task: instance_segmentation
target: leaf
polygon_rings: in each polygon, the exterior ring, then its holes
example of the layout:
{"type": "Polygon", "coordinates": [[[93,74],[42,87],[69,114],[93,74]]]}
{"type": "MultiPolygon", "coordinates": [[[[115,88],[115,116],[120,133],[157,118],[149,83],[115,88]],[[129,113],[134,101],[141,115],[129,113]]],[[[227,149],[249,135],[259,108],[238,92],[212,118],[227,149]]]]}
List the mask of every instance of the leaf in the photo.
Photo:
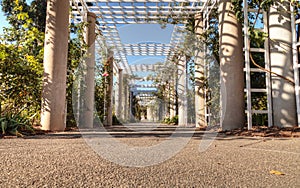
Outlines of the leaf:
{"type": "Polygon", "coordinates": [[[276,170],[271,170],[270,172],[271,174],[280,175],[286,175],[284,173],[276,170]]]}
{"type": "Polygon", "coordinates": [[[2,134],[5,134],[7,127],[7,121],[1,121],[1,124],[2,134]]]}

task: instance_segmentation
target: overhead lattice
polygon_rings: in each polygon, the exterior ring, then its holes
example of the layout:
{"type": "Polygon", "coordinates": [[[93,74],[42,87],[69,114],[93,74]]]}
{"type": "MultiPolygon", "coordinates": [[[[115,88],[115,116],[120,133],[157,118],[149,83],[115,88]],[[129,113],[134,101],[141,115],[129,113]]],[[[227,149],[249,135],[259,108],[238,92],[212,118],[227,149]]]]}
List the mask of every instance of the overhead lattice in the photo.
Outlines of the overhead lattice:
{"type": "MultiPolygon", "coordinates": [[[[107,46],[114,49],[114,58],[118,60],[118,67],[124,70],[125,73],[131,74],[135,71],[150,71],[150,70],[145,70],[142,65],[140,70],[136,67],[129,66],[126,56],[165,56],[167,61],[175,53],[183,39],[184,35],[181,31],[183,26],[182,24],[189,18],[199,12],[203,12],[208,6],[210,2],[214,2],[217,0],[70,0],[72,7],[72,12],[75,22],[80,22],[84,20],[84,16],[86,12],[91,12],[95,13],[97,17],[98,27],[103,38],[98,40],[104,40],[107,46]],[[157,23],[160,23],[162,19],[171,19],[179,24],[174,26],[174,29],[169,43],[150,43],[128,44],[123,44],[118,31],[118,27],[125,24],[157,23]]],[[[151,71],[154,68],[150,66],[151,71]]]]}

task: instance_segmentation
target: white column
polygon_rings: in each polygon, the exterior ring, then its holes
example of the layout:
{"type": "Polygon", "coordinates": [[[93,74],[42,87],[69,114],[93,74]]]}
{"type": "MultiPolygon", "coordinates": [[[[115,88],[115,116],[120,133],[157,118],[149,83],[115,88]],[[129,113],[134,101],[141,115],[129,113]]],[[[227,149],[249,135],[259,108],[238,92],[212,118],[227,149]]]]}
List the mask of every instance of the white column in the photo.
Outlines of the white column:
{"type": "Polygon", "coordinates": [[[175,78],[173,79],[172,80],[170,84],[170,118],[174,117],[176,114],[176,98],[175,94],[176,96],[175,85],[175,78]]]}
{"type": "MultiPolygon", "coordinates": [[[[296,106],[297,113],[298,127],[300,127],[300,89],[299,84],[300,86],[299,75],[299,67],[298,69],[299,62],[298,57],[299,59],[299,53],[298,55],[299,50],[298,47],[297,42],[296,25],[295,15],[293,14],[291,14],[291,27],[292,31],[293,47],[292,45],[293,51],[293,64],[294,74],[295,88],[296,106]]],[[[291,12],[294,12],[294,5],[291,5],[291,12]]],[[[297,20],[299,20],[298,18],[297,20]]],[[[299,24],[298,25],[299,27],[299,24]]]]}
{"type": "Polygon", "coordinates": [[[94,112],[94,103],[95,81],[95,70],[94,72],[95,66],[95,37],[96,39],[95,28],[96,17],[95,13],[87,12],[85,16],[86,16],[87,27],[85,29],[84,39],[86,44],[88,48],[86,53],[87,53],[83,63],[83,69],[84,67],[83,74],[83,84],[81,89],[81,93],[80,97],[83,97],[79,100],[83,103],[80,106],[79,125],[77,125],[81,128],[93,128],[94,112]]]}
{"type": "Polygon", "coordinates": [[[243,66],[244,62],[243,57],[243,45],[242,30],[241,23],[237,19],[234,12],[231,7],[232,7],[231,0],[220,0],[219,7],[219,20],[220,50],[221,92],[221,110],[222,114],[221,119],[221,125],[223,130],[229,130],[237,128],[243,127],[245,122],[245,111],[244,88],[244,77],[243,66]]]}
{"type": "Polygon", "coordinates": [[[154,120],[153,116],[152,107],[151,106],[147,106],[147,120],[151,122],[155,121],[154,120]]]}
{"type": "Polygon", "coordinates": [[[186,92],[187,87],[186,76],[187,78],[186,69],[186,57],[183,55],[182,54],[179,58],[177,68],[178,66],[178,76],[177,74],[178,82],[177,88],[178,98],[178,125],[181,126],[186,126],[187,124],[187,90],[186,92]]]}
{"type": "MultiPolygon", "coordinates": [[[[196,127],[204,126],[206,125],[205,112],[205,100],[204,75],[205,68],[204,62],[205,64],[204,57],[204,53],[203,49],[197,49],[195,53],[195,61],[194,59],[195,65],[195,74],[194,72],[195,78],[195,103],[196,127]]],[[[203,34],[203,17],[202,13],[198,13],[195,17],[195,34],[198,38],[197,45],[200,45],[201,38],[201,34],[203,34]]]]}
{"type": "Polygon", "coordinates": [[[120,119],[120,118],[122,119],[123,106],[122,97],[123,80],[123,76],[122,69],[119,69],[118,72],[118,79],[116,92],[115,99],[115,105],[116,117],[120,119]]]}
{"type": "Polygon", "coordinates": [[[59,131],[63,131],[66,127],[65,122],[65,118],[66,114],[65,110],[66,104],[66,79],[67,65],[68,43],[68,38],[69,8],[69,0],[47,0],[47,12],[45,33],[44,56],[44,64],[43,87],[42,95],[41,114],[41,124],[43,130],[59,131]]]}
{"type": "Polygon", "coordinates": [[[113,94],[113,65],[114,59],[113,61],[113,56],[111,53],[109,56],[109,62],[108,60],[109,65],[108,70],[109,74],[108,78],[107,95],[108,95],[107,100],[107,113],[106,126],[112,126],[112,120],[113,112],[112,114],[113,108],[112,100],[113,94]]]}
{"type": "MultiPolygon", "coordinates": [[[[270,58],[271,70],[274,72],[287,78],[287,79],[294,80],[294,76],[292,58],[292,39],[290,10],[290,2],[285,1],[281,4],[279,0],[275,2],[274,6],[271,6],[269,16],[270,58]]],[[[293,84],[273,74],[271,76],[271,80],[273,108],[273,112],[274,126],[286,127],[295,126],[297,123],[296,110],[295,89],[293,84]]]]}
{"type": "MultiPolygon", "coordinates": [[[[125,121],[129,120],[128,119],[128,101],[129,97],[128,86],[129,85],[123,85],[122,94],[122,110],[123,108],[122,115],[122,119],[125,121]]],[[[122,83],[124,84],[124,82],[122,83]]]]}

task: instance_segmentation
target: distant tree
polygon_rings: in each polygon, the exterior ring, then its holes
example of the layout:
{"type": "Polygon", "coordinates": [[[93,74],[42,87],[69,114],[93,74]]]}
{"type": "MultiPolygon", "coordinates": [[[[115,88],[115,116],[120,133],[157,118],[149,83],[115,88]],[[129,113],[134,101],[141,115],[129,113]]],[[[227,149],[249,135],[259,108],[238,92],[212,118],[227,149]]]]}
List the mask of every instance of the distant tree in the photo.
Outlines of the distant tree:
{"type": "MultiPolygon", "coordinates": [[[[28,14],[29,18],[33,21],[33,26],[37,28],[39,31],[44,32],[45,28],[46,14],[47,0],[33,0],[31,4],[29,6],[26,2],[26,0],[18,0],[18,4],[21,8],[22,6],[22,11],[28,14]]],[[[11,25],[16,29],[25,22],[23,20],[19,20],[14,18],[13,15],[15,15],[14,10],[17,1],[13,0],[1,0],[2,10],[7,18],[8,21],[10,25],[11,25]]]]}
{"type": "Polygon", "coordinates": [[[36,27],[40,30],[38,31],[44,32],[45,30],[46,18],[47,0],[33,0],[30,6],[30,8],[29,15],[31,19],[32,19],[35,26],[36,27]]]}
{"type": "Polygon", "coordinates": [[[14,27],[14,29],[19,29],[26,21],[22,19],[19,19],[16,17],[22,8],[22,12],[27,13],[28,13],[29,9],[29,7],[26,2],[25,0],[19,0],[18,2],[14,0],[1,0],[2,10],[7,18],[7,20],[12,27],[14,27]],[[14,8],[17,6],[18,3],[18,9],[14,8]]]}

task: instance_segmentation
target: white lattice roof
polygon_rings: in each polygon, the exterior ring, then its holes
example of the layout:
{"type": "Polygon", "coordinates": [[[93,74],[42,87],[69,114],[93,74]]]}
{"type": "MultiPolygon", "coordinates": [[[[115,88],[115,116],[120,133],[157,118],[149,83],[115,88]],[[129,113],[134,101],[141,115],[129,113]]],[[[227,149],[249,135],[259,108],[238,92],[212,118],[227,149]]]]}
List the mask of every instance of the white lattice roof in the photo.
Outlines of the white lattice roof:
{"type": "Polygon", "coordinates": [[[73,22],[81,22],[86,12],[93,12],[97,15],[98,28],[103,37],[98,40],[104,40],[107,46],[113,48],[114,52],[114,58],[117,59],[118,67],[122,68],[125,73],[131,74],[135,71],[150,71],[141,66],[141,70],[136,66],[129,66],[126,56],[165,56],[167,61],[176,52],[178,45],[183,39],[184,34],[180,30],[182,29],[184,21],[199,12],[203,12],[204,10],[210,2],[214,2],[217,0],[70,0],[72,7],[73,22]],[[154,43],[124,44],[122,42],[119,34],[118,27],[125,24],[158,23],[163,19],[170,19],[170,15],[178,24],[174,28],[171,38],[169,43],[154,43]]]}

